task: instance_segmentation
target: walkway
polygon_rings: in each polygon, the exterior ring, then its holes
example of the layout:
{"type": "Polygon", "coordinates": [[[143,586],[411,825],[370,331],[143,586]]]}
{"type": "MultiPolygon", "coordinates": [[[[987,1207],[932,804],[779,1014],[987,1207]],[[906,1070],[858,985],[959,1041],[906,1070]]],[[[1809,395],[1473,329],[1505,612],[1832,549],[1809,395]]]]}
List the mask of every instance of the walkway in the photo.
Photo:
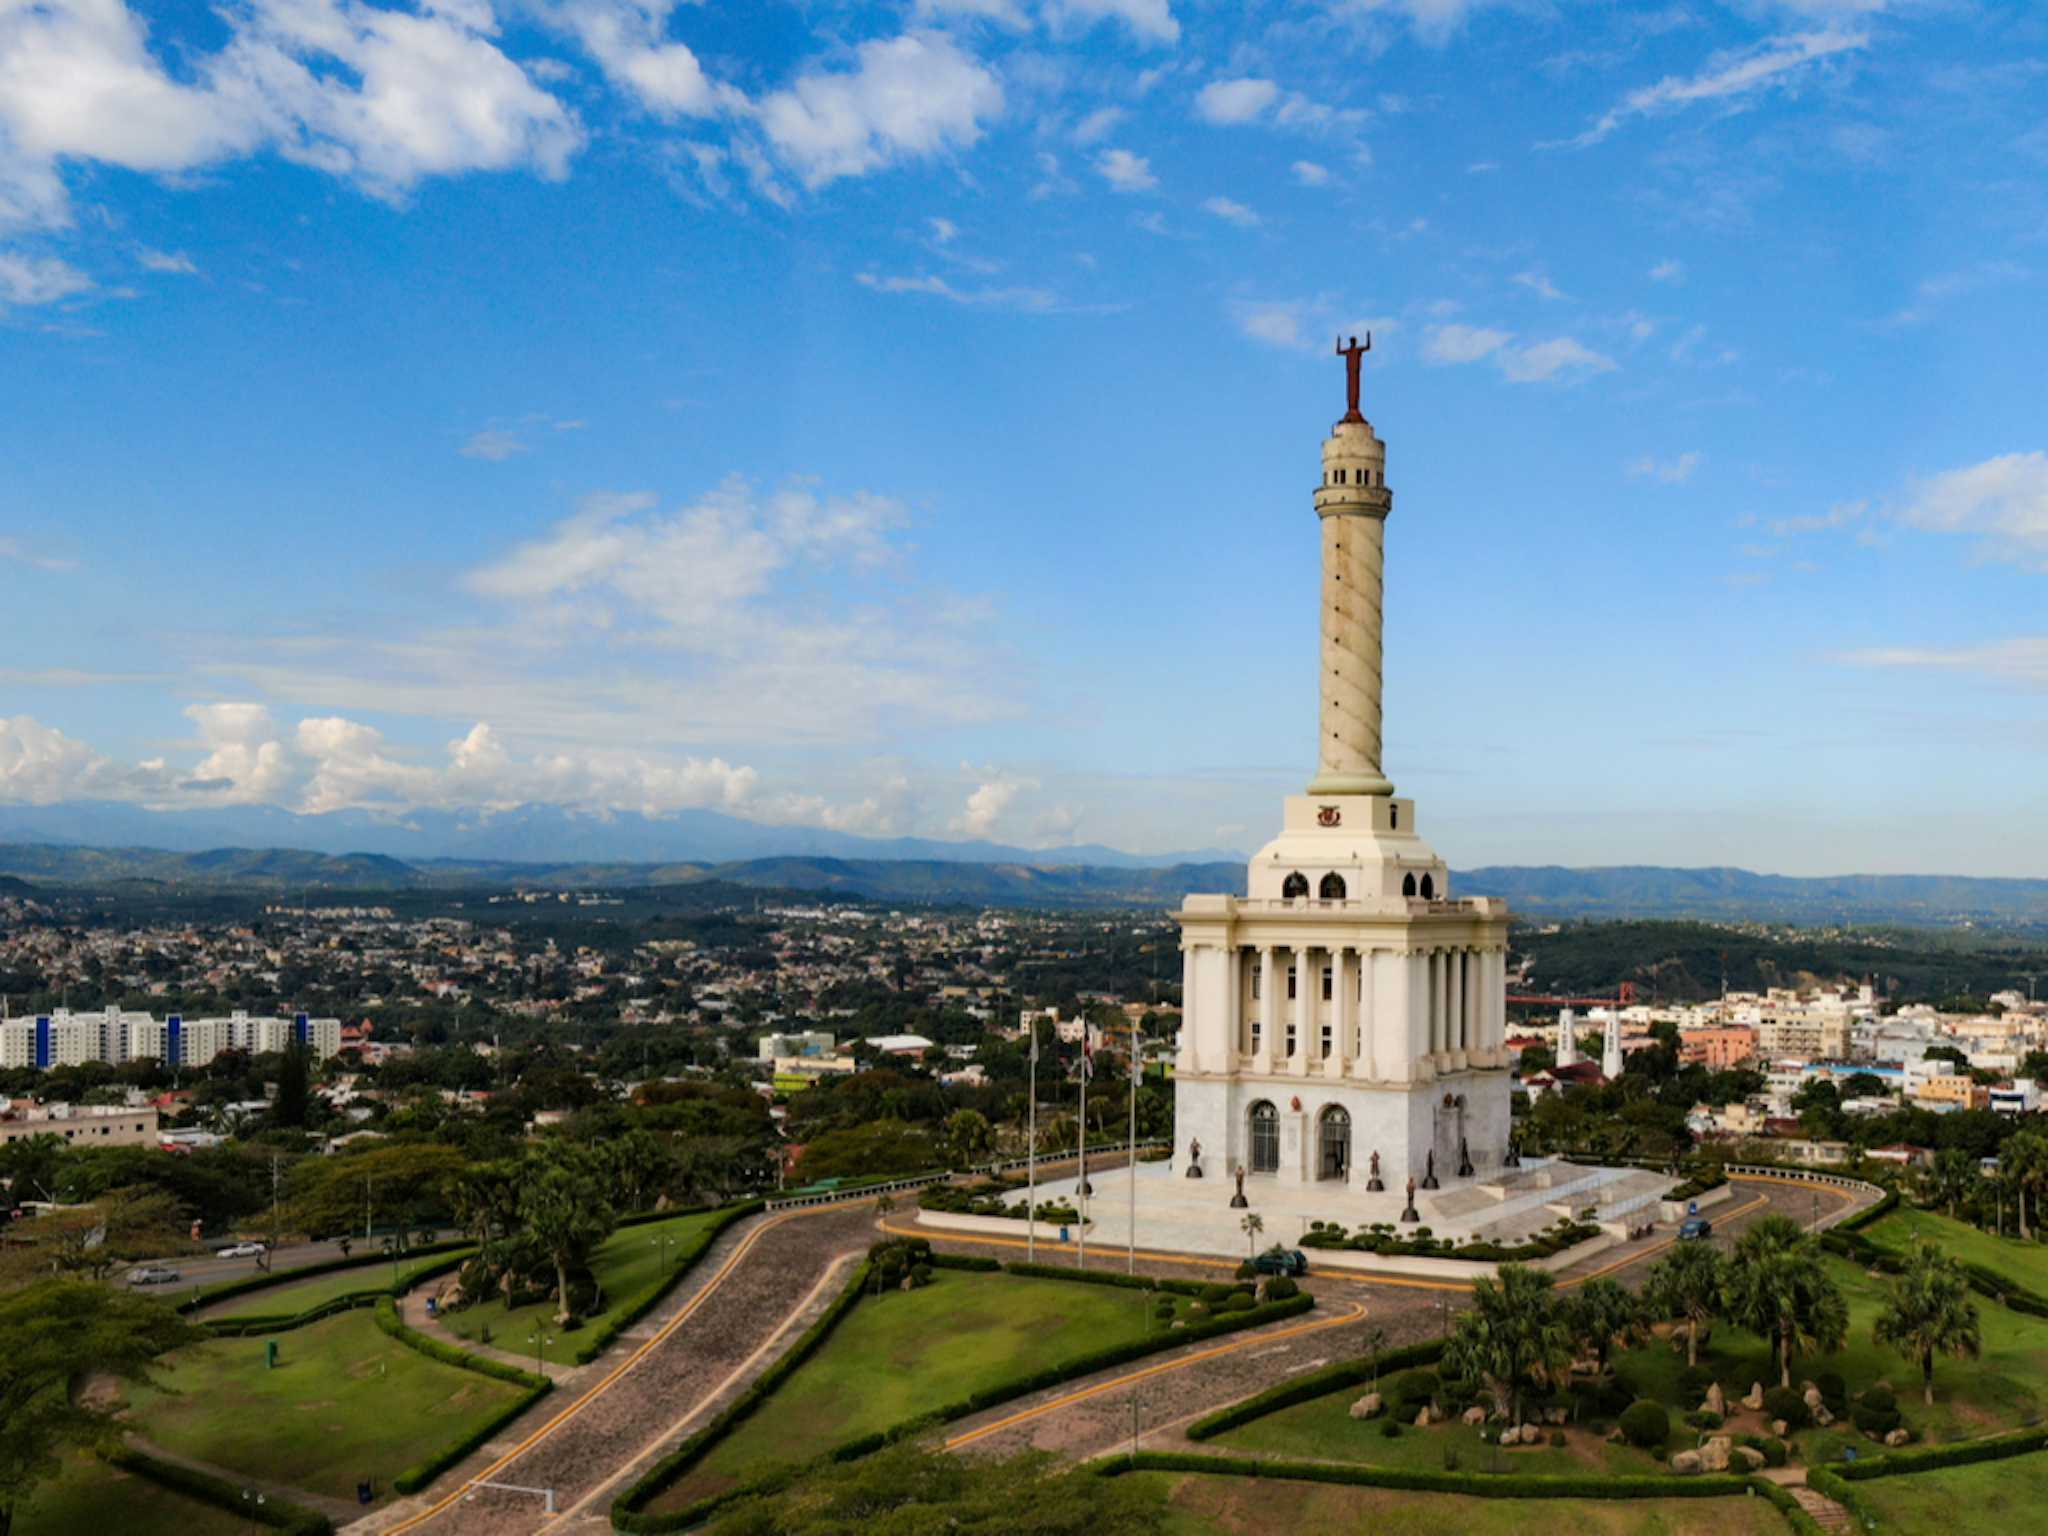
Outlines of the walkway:
{"type": "Polygon", "coordinates": [[[157,1460],[209,1475],[237,1488],[274,1500],[290,1503],[326,1514],[339,1526],[360,1514],[359,1506],[353,1501],[318,1495],[299,1488],[253,1477],[246,1473],[170,1450],[133,1431],[122,1436],[126,1445],[157,1460]]]}

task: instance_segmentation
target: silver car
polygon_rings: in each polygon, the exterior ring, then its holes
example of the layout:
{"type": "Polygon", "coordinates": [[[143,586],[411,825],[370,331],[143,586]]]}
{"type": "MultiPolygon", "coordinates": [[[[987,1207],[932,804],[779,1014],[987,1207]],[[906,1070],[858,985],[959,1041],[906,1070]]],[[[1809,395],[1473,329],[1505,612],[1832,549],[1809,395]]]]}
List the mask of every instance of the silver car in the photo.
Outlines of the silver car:
{"type": "Polygon", "coordinates": [[[215,1258],[228,1259],[261,1257],[266,1251],[265,1245],[260,1242],[249,1241],[231,1245],[216,1251],[215,1258]]]}
{"type": "Polygon", "coordinates": [[[166,1266],[144,1265],[131,1270],[127,1276],[127,1283],[134,1286],[169,1284],[178,1282],[182,1277],[179,1271],[166,1266]]]}

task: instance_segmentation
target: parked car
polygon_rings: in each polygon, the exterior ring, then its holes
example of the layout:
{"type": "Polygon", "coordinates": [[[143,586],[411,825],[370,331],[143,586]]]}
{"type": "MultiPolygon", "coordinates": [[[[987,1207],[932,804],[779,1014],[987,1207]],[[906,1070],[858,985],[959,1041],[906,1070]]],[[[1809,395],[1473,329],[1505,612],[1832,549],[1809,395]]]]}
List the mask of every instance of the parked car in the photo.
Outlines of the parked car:
{"type": "Polygon", "coordinates": [[[1269,1275],[1300,1276],[1308,1273],[1308,1262],[1304,1253],[1298,1249],[1287,1249],[1276,1246],[1254,1257],[1252,1261],[1253,1267],[1258,1273],[1269,1275]]]}
{"type": "Polygon", "coordinates": [[[250,1258],[262,1257],[267,1250],[262,1242],[249,1241],[231,1245],[216,1251],[215,1257],[223,1259],[250,1258]]]}
{"type": "Polygon", "coordinates": [[[1684,1241],[1704,1240],[1710,1237],[1713,1229],[1712,1222],[1706,1218],[1694,1216],[1687,1219],[1681,1223],[1677,1235],[1679,1240],[1684,1241]]]}
{"type": "Polygon", "coordinates": [[[155,1285],[175,1283],[182,1279],[180,1272],[170,1267],[157,1265],[143,1265],[130,1270],[127,1276],[127,1283],[133,1286],[155,1285]]]}

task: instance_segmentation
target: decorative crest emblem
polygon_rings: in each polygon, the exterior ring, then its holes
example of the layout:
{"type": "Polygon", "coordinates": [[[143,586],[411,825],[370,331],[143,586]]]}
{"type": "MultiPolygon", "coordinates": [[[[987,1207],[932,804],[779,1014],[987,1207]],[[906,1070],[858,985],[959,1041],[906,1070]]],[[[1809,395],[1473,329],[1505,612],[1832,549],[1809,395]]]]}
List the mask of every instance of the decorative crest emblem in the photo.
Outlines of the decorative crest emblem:
{"type": "Polygon", "coordinates": [[[1327,828],[1338,827],[1341,823],[1342,814],[1340,807],[1333,805],[1323,805],[1317,809],[1317,822],[1319,826],[1327,828]]]}

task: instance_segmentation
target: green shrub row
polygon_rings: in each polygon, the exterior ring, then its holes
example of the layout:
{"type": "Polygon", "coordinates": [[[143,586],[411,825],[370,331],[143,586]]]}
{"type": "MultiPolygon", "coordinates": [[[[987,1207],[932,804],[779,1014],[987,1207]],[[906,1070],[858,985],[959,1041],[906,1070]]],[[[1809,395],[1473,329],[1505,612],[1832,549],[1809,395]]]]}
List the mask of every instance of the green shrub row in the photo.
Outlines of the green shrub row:
{"type": "MultiPolygon", "coordinates": [[[[189,1298],[179,1303],[176,1310],[185,1313],[253,1292],[345,1270],[390,1264],[390,1255],[372,1256],[353,1255],[318,1262],[284,1271],[259,1273],[204,1290],[196,1299],[189,1298]]],[[[414,1259],[438,1254],[464,1251],[474,1246],[467,1237],[408,1250],[401,1259],[414,1259]]]]}
{"type": "Polygon", "coordinates": [[[340,1312],[372,1306],[389,1292],[380,1290],[345,1293],[297,1314],[247,1315],[203,1321],[198,1326],[211,1337],[236,1338],[284,1332],[305,1326],[340,1312]]]}
{"type": "Polygon", "coordinates": [[[1706,1474],[1681,1478],[1660,1474],[1622,1475],[1590,1472],[1573,1475],[1469,1472],[1212,1455],[1204,1453],[1142,1452],[1117,1456],[1097,1464],[1108,1476],[1131,1471],[1164,1471],[1290,1480],[1503,1498],[1643,1499],[1732,1497],[1744,1495],[1752,1480],[1736,1474],[1706,1474]]]}
{"type": "Polygon", "coordinates": [[[2048,1427],[2037,1427],[2004,1434],[1910,1450],[1887,1451],[1829,1468],[1844,1480],[1859,1481],[2007,1458],[2048,1448],[2048,1427]]]}
{"type": "Polygon", "coordinates": [[[1000,1261],[985,1257],[944,1253],[934,1251],[929,1261],[937,1268],[986,1273],[1000,1272],[1004,1266],[1000,1261]]]}
{"type": "Polygon", "coordinates": [[[871,1267],[863,1260],[827,1310],[768,1369],[705,1426],[685,1439],[670,1453],[658,1461],[615,1500],[610,1511],[614,1530],[633,1534],[684,1530],[690,1522],[672,1514],[649,1514],[645,1506],[678,1481],[720,1441],[749,1416],[816,1351],[830,1333],[862,1298],[871,1267]]]}
{"type": "Polygon", "coordinates": [[[1665,1194],[1662,1198],[1669,1201],[1688,1201],[1728,1184],[1728,1175],[1718,1168],[1694,1176],[1665,1194]]]}
{"type": "Polygon", "coordinates": [[[242,1488],[215,1475],[161,1460],[125,1445],[101,1452],[103,1459],[119,1469],[254,1522],[296,1536],[331,1536],[334,1526],[327,1515],[268,1495],[260,1507],[242,1497],[242,1488]]]}
{"type": "Polygon", "coordinates": [[[1349,1236],[1341,1225],[1327,1224],[1309,1229],[1300,1242],[1304,1248],[1367,1252],[1377,1256],[1443,1258],[1476,1263],[1524,1262],[1552,1256],[1599,1235],[1599,1226],[1571,1222],[1511,1245],[1488,1242],[1469,1242],[1462,1245],[1449,1238],[1438,1238],[1423,1228],[1406,1237],[1397,1232],[1368,1229],[1349,1236]]]}
{"type": "MultiPolygon", "coordinates": [[[[578,1365],[589,1363],[605,1351],[619,1335],[642,1319],[669,1294],[725,1231],[737,1222],[762,1210],[766,1201],[756,1198],[728,1208],[713,1223],[675,1253],[673,1265],[659,1279],[610,1312],[571,1353],[571,1361],[578,1365]]],[[[641,1214],[620,1220],[619,1226],[642,1225],[684,1214],[672,1210],[641,1214]]]]}
{"type": "Polygon", "coordinates": [[[1203,1283],[1170,1278],[1138,1276],[1103,1270],[1086,1270],[1068,1266],[1012,1261],[1001,1266],[1006,1272],[1021,1277],[1063,1280],[1141,1290],[1153,1289],[1198,1299],[1204,1288],[1203,1283]]]}
{"type": "Polygon", "coordinates": [[[490,1439],[552,1389],[552,1382],[547,1378],[481,1355],[469,1353],[423,1334],[403,1322],[390,1295],[378,1297],[374,1316],[379,1329],[399,1342],[439,1362],[522,1386],[525,1392],[468,1435],[402,1472],[392,1484],[399,1493],[417,1492],[490,1439]]]}
{"type": "MultiPolygon", "coordinates": [[[[869,1267],[864,1263],[830,1308],[783,1357],[716,1418],[655,1465],[612,1504],[613,1529],[639,1536],[691,1529],[731,1502],[773,1490],[779,1480],[774,1476],[696,1502],[680,1511],[650,1514],[645,1507],[688,1472],[795,1371],[862,1297],[869,1267]]],[[[1002,1382],[883,1431],[856,1438],[826,1452],[825,1460],[850,1461],[928,1426],[956,1420],[1022,1396],[1169,1349],[1301,1314],[1314,1306],[1313,1296],[1306,1293],[1248,1310],[1220,1314],[1205,1321],[1097,1351],[1002,1382]]],[[[1141,1288],[1153,1284],[1145,1278],[1016,1263],[1002,1266],[1007,1272],[1023,1276],[1141,1288]]],[[[1200,1290],[1193,1282],[1159,1282],[1164,1287],[1200,1290]]]]}
{"type": "MultiPolygon", "coordinates": [[[[1285,1408],[1371,1382],[1375,1378],[1372,1362],[1351,1359],[1290,1379],[1196,1421],[1184,1432],[1190,1440],[1204,1441],[1285,1408]]],[[[1428,1341],[1385,1352],[1377,1358],[1378,1375],[1386,1376],[1414,1367],[1433,1363],[1442,1355],[1442,1341],[1428,1341]]]]}
{"type": "Polygon", "coordinates": [[[522,1415],[551,1390],[552,1383],[544,1383],[528,1390],[470,1433],[403,1471],[393,1481],[393,1488],[400,1494],[410,1494],[428,1486],[444,1472],[458,1464],[497,1435],[505,1426],[522,1415]]]}
{"type": "Polygon", "coordinates": [[[1757,1477],[1751,1479],[1750,1486],[1754,1492],[1768,1501],[1778,1510],[1796,1536],[1830,1536],[1827,1532],[1812,1518],[1785,1487],[1768,1479],[1757,1477]]]}

